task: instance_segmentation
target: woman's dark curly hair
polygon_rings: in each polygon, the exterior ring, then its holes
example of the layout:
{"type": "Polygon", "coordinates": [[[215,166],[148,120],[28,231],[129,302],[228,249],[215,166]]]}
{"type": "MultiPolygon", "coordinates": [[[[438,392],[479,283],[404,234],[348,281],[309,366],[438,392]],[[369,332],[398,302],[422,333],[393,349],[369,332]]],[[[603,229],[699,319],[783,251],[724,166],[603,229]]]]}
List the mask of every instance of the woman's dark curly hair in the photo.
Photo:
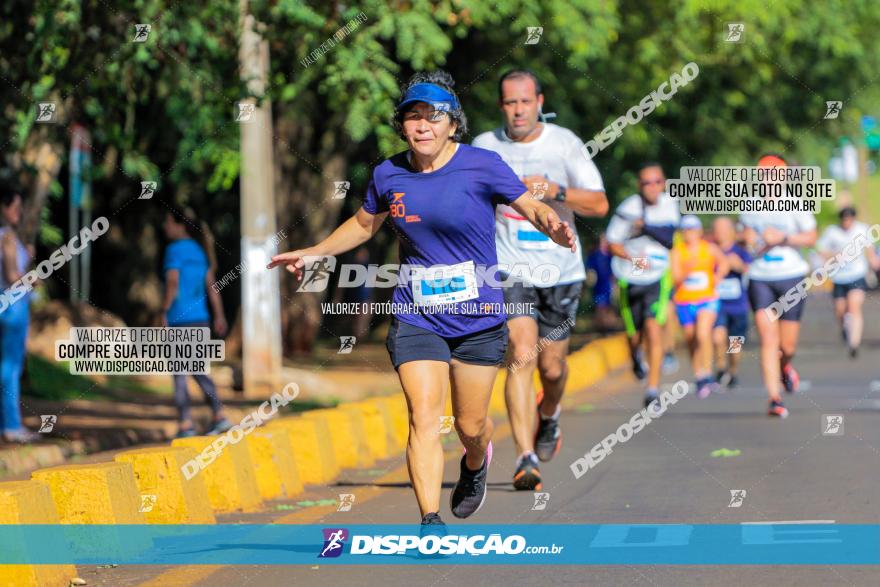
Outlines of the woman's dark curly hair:
{"type": "MultiPolygon", "coordinates": [[[[454,91],[455,82],[450,74],[443,70],[436,70],[431,72],[420,72],[413,75],[401,88],[401,96],[405,95],[408,89],[415,84],[428,83],[439,86],[455,96],[460,108],[449,112],[450,121],[457,126],[452,140],[460,143],[468,133],[467,120],[457,95],[454,91]]],[[[405,140],[402,127],[403,114],[409,109],[405,108],[394,115],[391,121],[392,126],[400,138],[405,140]]]]}

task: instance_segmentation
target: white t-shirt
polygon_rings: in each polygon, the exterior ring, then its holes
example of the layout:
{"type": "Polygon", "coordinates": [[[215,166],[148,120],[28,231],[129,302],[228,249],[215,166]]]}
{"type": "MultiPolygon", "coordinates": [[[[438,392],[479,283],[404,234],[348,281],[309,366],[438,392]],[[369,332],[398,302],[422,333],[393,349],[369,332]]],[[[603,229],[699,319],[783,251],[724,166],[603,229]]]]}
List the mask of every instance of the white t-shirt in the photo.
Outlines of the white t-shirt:
{"type": "Polygon", "coordinates": [[[669,250],[654,239],[645,235],[633,237],[633,222],[640,219],[648,226],[668,226],[677,227],[680,221],[679,204],[664,192],[660,196],[656,204],[645,207],[643,198],[638,194],[631,195],[618,206],[606,230],[606,238],[610,244],[622,244],[633,261],[614,256],[611,264],[614,275],[619,279],[635,285],[646,285],[659,281],[669,265],[669,250]],[[637,262],[640,257],[646,259],[646,265],[637,262]]]}
{"type": "MultiPolygon", "coordinates": [[[[803,277],[809,270],[809,265],[796,248],[789,246],[774,246],[759,257],[757,255],[749,267],[748,275],[750,280],[763,281],[775,281],[803,277]]],[[[784,214],[750,213],[740,215],[739,220],[747,227],[754,229],[758,236],[758,249],[762,248],[762,236],[765,229],[769,227],[774,227],[789,236],[803,232],[816,229],[816,221],[813,215],[807,212],[798,213],[784,214]]]]}
{"type": "MultiPolygon", "coordinates": [[[[864,235],[864,244],[871,243],[870,238],[867,233],[869,228],[867,224],[859,222],[854,222],[848,231],[844,231],[839,225],[831,225],[826,228],[818,241],[816,246],[819,251],[835,255],[842,252],[844,248],[860,234],[864,235]]],[[[831,279],[834,284],[848,284],[865,277],[869,269],[868,262],[864,252],[860,251],[857,257],[845,265],[841,264],[840,268],[831,279]]]]}
{"type": "MultiPolygon", "coordinates": [[[[583,144],[573,132],[555,124],[543,123],[543,130],[536,140],[526,143],[509,140],[503,128],[480,134],[471,145],[497,152],[520,178],[536,175],[566,187],[598,191],[605,191],[602,179],[594,163],[581,152],[583,144]]],[[[562,221],[567,221],[574,232],[577,243],[577,252],[573,253],[567,248],[557,245],[508,205],[496,206],[496,245],[499,264],[531,266],[551,264],[559,268],[559,283],[541,283],[525,277],[525,272],[536,276],[540,271],[518,272],[516,277],[535,287],[570,284],[586,279],[580,243],[577,233],[573,210],[563,203],[545,197],[542,201],[554,210],[562,221]]]]}

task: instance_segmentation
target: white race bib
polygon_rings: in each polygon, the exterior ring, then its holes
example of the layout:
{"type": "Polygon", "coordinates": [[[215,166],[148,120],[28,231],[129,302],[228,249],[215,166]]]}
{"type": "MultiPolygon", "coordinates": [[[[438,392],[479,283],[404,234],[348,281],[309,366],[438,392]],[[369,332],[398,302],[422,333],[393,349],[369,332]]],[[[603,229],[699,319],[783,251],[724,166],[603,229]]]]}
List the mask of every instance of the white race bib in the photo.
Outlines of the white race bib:
{"type": "Polygon", "coordinates": [[[682,285],[682,289],[694,291],[704,290],[708,287],[709,281],[709,277],[707,273],[703,272],[691,272],[685,279],[682,285]]]}
{"type": "Polygon", "coordinates": [[[729,277],[719,282],[716,288],[717,293],[720,299],[727,300],[738,300],[742,295],[742,286],[740,278],[736,277],[729,277]]]}
{"type": "Polygon", "coordinates": [[[446,305],[477,298],[479,294],[476,282],[474,261],[468,261],[459,264],[448,266],[439,266],[427,268],[419,267],[412,267],[413,296],[415,304],[419,306],[446,305]]]}
{"type": "Polygon", "coordinates": [[[546,235],[534,229],[533,225],[527,221],[510,221],[508,224],[509,235],[511,240],[518,249],[525,250],[549,250],[558,246],[546,235]]]}

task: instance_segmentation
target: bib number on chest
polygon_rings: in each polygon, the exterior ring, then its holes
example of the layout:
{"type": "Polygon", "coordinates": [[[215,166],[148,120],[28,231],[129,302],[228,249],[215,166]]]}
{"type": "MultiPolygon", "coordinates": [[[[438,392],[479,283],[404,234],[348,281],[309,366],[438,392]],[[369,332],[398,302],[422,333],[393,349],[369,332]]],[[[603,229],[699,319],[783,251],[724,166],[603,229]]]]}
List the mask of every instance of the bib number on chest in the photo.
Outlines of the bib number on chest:
{"type": "Polygon", "coordinates": [[[693,291],[705,290],[709,284],[709,277],[707,273],[703,272],[691,272],[685,279],[682,285],[683,289],[693,291]]]}
{"type": "Polygon", "coordinates": [[[557,245],[549,237],[538,231],[529,222],[519,221],[514,221],[509,223],[510,238],[520,250],[547,250],[555,248],[557,245]]]}
{"type": "Polygon", "coordinates": [[[732,278],[727,278],[721,281],[716,288],[719,298],[725,300],[735,300],[740,298],[742,294],[742,287],[741,280],[737,277],[730,277],[732,278]]]}
{"type": "Polygon", "coordinates": [[[469,261],[455,265],[426,268],[413,267],[413,291],[414,303],[419,306],[445,305],[452,304],[476,298],[479,294],[476,282],[474,261],[469,261]]]}

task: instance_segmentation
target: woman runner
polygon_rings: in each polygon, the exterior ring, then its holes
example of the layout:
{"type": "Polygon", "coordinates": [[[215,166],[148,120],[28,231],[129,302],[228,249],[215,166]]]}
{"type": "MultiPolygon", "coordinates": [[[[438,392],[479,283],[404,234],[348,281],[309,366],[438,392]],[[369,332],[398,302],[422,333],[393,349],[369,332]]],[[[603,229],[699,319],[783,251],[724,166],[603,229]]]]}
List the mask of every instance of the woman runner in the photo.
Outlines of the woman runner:
{"type": "Polygon", "coordinates": [[[501,289],[476,281],[475,266],[490,267],[489,275],[495,275],[495,204],[508,204],[556,243],[575,250],[573,230],[547,206],[531,196],[509,166],[496,153],[461,143],[467,132],[467,119],[453,90],[454,82],[446,72],[416,73],[404,87],[392,124],[409,148],[376,166],[361,208],[326,239],[311,247],[274,256],[269,268],[281,265],[301,277],[307,258],[340,255],[371,239],[388,215],[399,242],[400,276],[411,275],[396,288],[392,299],[396,307],[386,344],[409,406],[410,427],[406,461],[424,525],[443,525],[439,515],[444,453],[440,441],[440,421],[444,413],[447,385],[451,382],[454,423],[465,452],[460,465],[460,478],[449,499],[453,515],[464,519],[479,510],[485,500],[487,471],[491,460],[493,423],[487,417],[488,403],[499,366],[504,360],[508,336],[501,289]]]}

